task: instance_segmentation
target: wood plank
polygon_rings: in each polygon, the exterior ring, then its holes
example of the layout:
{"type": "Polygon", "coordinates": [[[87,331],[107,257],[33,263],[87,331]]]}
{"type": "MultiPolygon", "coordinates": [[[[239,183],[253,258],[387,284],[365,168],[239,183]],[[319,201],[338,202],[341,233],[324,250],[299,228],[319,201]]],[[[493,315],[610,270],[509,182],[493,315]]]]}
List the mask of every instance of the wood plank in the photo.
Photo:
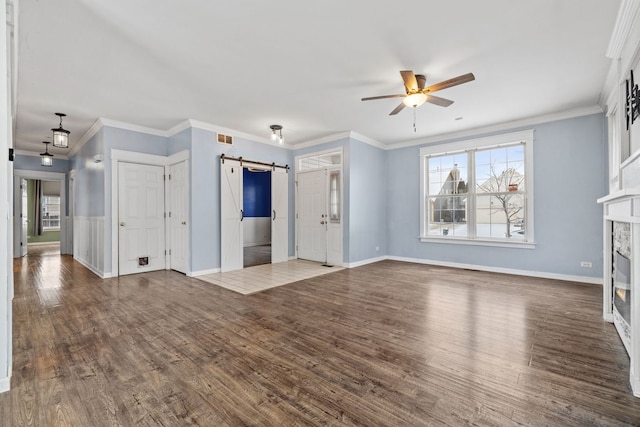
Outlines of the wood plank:
{"type": "Polygon", "coordinates": [[[69,257],[31,253],[15,262],[13,390],[0,395],[0,420],[2,425],[201,425],[363,425],[640,425],[640,400],[631,395],[628,380],[629,360],[611,325],[601,320],[601,288],[591,285],[387,261],[307,279],[245,297],[169,270],[101,280],[69,257]]]}

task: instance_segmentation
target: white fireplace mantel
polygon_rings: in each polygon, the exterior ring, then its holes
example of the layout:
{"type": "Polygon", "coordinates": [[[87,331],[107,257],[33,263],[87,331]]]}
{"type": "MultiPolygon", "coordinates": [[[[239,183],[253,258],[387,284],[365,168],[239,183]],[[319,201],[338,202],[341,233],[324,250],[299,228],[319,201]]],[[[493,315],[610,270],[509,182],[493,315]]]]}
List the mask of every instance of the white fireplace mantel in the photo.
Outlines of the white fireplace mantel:
{"type": "Polygon", "coordinates": [[[630,223],[631,256],[630,287],[631,291],[630,316],[630,328],[628,340],[622,337],[630,357],[630,382],[634,396],[640,397],[640,188],[629,188],[608,195],[597,200],[604,206],[604,246],[603,301],[603,316],[605,320],[616,324],[616,329],[622,334],[618,320],[614,321],[614,315],[612,295],[614,290],[612,273],[613,247],[613,222],[630,223]]]}

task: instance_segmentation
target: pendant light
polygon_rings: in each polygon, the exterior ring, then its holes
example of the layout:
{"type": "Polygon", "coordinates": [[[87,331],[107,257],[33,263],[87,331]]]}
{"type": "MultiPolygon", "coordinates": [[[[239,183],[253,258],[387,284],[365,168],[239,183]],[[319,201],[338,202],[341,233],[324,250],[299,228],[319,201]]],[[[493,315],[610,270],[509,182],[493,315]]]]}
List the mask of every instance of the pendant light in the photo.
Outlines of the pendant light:
{"type": "Polygon", "coordinates": [[[48,152],[48,145],[52,142],[48,141],[43,141],[46,147],[45,152],[40,154],[41,158],[41,166],[50,167],[52,166],[53,162],[53,158],[54,156],[48,152]]]}
{"type": "Polygon", "coordinates": [[[271,136],[271,140],[275,142],[276,140],[281,145],[283,145],[284,141],[284,139],[282,135],[282,130],[284,128],[280,125],[275,124],[270,126],[270,128],[272,132],[271,136]]]}
{"type": "Polygon", "coordinates": [[[53,146],[60,148],[68,148],[69,144],[69,136],[70,132],[62,127],[62,118],[67,115],[63,113],[55,113],[55,115],[59,116],[60,120],[59,127],[51,129],[53,133],[53,146]]]}

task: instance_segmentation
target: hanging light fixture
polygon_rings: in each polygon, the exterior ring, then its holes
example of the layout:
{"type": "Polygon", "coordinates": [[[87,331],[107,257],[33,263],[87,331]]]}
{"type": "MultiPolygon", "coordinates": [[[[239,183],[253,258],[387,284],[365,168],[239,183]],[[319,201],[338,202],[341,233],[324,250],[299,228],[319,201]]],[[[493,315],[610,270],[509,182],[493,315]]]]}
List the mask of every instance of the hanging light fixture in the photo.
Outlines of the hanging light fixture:
{"type": "Polygon", "coordinates": [[[48,145],[52,142],[48,141],[43,141],[46,147],[45,152],[40,154],[41,158],[41,164],[42,166],[51,167],[53,163],[53,158],[54,156],[48,152],[48,145]]]}
{"type": "Polygon", "coordinates": [[[62,127],[62,118],[67,115],[63,113],[55,113],[55,115],[59,116],[60,120],[59,127],[51,129],[53,133],[53,146],[60,148],[68,148],[69,144],[69,136],[70,132],[62,127]]]}
{"type": "Polygon", "coordinates": [[[271,136],[271,140],[275,142],[276,140],[281,146],[284,142],[284,139],[282,135],[282,131],[283,127],[280,125],[275,125],[275,124],[270,126],[270,128],[272,132],[271,136]]]}

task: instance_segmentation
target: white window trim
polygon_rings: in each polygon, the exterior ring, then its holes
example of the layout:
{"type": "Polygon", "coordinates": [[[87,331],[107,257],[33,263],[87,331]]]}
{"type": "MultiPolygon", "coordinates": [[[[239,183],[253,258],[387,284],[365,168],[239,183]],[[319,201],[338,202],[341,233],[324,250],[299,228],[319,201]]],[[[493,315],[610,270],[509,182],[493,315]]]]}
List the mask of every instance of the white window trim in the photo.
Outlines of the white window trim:
{"type": "Polygon", "coordinates": [[[524,248],[531,249],[535,248],[534,220],[533,153],[534,129],[521,131],[443,144],[433,145],[420,148],[419,152],[420,166],[420,232],[419,241],[427,243],[440,243],[518,248],[524,248]],[[425,185],[427,169],[426,164],[428,157],[436,155],[444,155],[458,153],[472,150],[497,147],[507,144],[512,144],[519,142],[525,142],[525,170],[527,175],[525,180],[526,206],[525,236],[529,239],[525,242],[519,241],[511,241],[500,239],[457,238],[453,236],[436,236],[427,234],[427,197],[425,185]]]}

